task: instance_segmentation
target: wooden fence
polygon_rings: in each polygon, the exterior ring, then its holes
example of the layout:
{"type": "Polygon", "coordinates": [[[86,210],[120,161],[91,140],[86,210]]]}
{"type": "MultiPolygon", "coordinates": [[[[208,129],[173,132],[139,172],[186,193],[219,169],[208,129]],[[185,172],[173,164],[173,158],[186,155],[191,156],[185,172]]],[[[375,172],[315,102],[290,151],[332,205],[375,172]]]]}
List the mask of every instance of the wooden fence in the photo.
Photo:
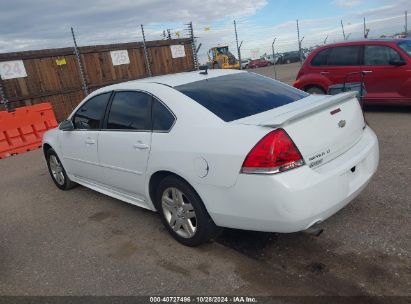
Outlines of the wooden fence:
{"type": "MultiPolygon", "coordinates": [[[[5,98],[15,107],[34,104],[46,101],[51,102],[58,121],[64,120],[77,104],[85,97],[83,92],[78,63],[72,48],[62,48],[43,50],[8,53],[0,54],[0,62],[18,60],[23,61],[27,76],[13,79],[1,79],[5,98]]],[[[80,55],[84,70],[86,80],[90,92],[98,88],[112,84],[141,78],[148,77],[144,56],[143,43],[129,43],[79,47],[80,55]],[[127,50],[130,64],[114,65],[109,51],[127,50]]],[[[146,43],[151,70],[153,76],[194,70],[192,48],[189,39],[175,39],[173,40],[150,41],[146,43]],[[170,45],[184,45],[185,57],[172,58],[170,45]]]]}

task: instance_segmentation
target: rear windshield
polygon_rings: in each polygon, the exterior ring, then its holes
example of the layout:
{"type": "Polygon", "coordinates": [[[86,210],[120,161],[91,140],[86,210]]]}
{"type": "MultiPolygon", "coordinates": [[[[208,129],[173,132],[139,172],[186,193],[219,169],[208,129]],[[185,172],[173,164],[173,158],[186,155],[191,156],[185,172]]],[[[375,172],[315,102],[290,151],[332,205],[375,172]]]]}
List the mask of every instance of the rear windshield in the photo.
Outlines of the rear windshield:
{"type": "Polygon", "coordinates": [[[265,77],[252,73],[239,73],[202,80],[174,87],[174,88],[197,102],[222,119],[227,122],[243,118],[273,109],[301,99],[309,95],[299,90],[276,81],[270,78],[265,77]]]}

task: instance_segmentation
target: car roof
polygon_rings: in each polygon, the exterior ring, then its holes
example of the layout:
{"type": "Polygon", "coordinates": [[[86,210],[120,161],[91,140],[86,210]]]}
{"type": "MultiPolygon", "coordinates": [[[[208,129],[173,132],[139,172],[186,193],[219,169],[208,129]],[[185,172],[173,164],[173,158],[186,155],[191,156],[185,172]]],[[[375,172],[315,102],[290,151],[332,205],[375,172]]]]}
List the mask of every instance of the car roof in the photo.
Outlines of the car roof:
{"type": "Polygon", "coordinates": [[[122,89],[126,86],[132,89],[134,84],[135,85],[146,83],[162,84],[171,87],[182,85],[189,83],[227,75],[235,74],[240,73],[246,73],[245,71],[226,69],[210,69],[207,71],[207,75],[201,74],[202,71],[195,71],[164,75],[145,78],[121,83],[112,85],[105,88],[108,89],[115,90],[117,87],[122,89]]]}
{"type": "Polygon", "coordinates": [[[365,39],[355,40],[343,41],[335,43],[327,44],[323,46],[321,46],[321,48],[325,48],[338,46],[349,45],[360,45],[370,43],[382,43],[380,44],[389,43],[397,43],[402,41],[411,40],[408,38],[381,38],[379,39],[365,39]]]}

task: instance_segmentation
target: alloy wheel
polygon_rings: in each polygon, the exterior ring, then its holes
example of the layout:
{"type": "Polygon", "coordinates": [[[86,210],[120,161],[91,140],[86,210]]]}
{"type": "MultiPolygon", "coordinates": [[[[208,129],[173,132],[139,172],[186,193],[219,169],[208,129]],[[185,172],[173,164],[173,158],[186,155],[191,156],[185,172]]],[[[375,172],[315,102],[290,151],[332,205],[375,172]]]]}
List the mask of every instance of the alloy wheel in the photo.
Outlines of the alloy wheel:
{"type": "Polygon", "coordinates": [[[58,184],[62,186],[64,184],[65,180],[64,174],[63,172],[63,168],[57,157],[55,155],[51,155],[49,159],[49,163],[51,172],[54,179],[58,184]]]}
{"type": "Polygon", "coordinates": [[[192,205],[182,191],[174,187],[169,187],[163,191],[161,202],[164,215],[167,222],[174,231],[180,236],[184,238],[191,238],[195,235],[197,228],[197,222],[196,215],[194,209],[192,205]]]}

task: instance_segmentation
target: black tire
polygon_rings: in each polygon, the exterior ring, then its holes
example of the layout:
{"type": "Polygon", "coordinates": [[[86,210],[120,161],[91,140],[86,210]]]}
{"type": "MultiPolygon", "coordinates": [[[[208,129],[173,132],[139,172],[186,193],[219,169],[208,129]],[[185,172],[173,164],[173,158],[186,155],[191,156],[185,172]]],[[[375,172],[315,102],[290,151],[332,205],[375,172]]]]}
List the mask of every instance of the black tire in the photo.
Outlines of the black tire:
{"type": "Polygon", "coordinates": [[[312,86],[308,88],[305,91],[310,94],[318,94],[323,95],[325,94],[324,90],[317,86],[312,86]]]}
{"type": "Polygon", "coordinates": [[[49,173],[53,181],[58,188],[62,190],[68,190],[72,188],[77,185],[77,184],[69,179],[63,166],[58,156],[55,151],[51,148],[47,150],[46,155],[46,160],[48,168],[49,173]],[[63,182],[59,181],[55,176],[52,171],[52,166],[50,162],[53,157],[57,160],[61,168],[61,173],[64,178],[63,182]]]}
{"type": "Polygon", "coordinates": [[[209,215],[201,199],[196,192],[187,182],[175,176],[168,176],[160,182],[156,191],[155,202],[156,207],[160,215],[162,222],[173,238],[182,244],[187,246],[194,247],[209,241],[217,234],[218,229],[209,215]],[[169,211],[168,207],[164,207],[163,196],[168,196],[170,189],[176,189],[180,191],[185,205],[191,204],[194,214],[194,218],[189,219],[184,217],[176,217],[174,227],[177,227],[177,219],[184,221],[190,220],[193,228],[195,224],[195,232],[190,236],[188,232],[183,236],[187,229],[185,228],[184,224],[179,224],[179,230],[175,231],[170,223],[173,217],[169,211]],[[167,215],[170,217],[168,220],[167,215]]]}

